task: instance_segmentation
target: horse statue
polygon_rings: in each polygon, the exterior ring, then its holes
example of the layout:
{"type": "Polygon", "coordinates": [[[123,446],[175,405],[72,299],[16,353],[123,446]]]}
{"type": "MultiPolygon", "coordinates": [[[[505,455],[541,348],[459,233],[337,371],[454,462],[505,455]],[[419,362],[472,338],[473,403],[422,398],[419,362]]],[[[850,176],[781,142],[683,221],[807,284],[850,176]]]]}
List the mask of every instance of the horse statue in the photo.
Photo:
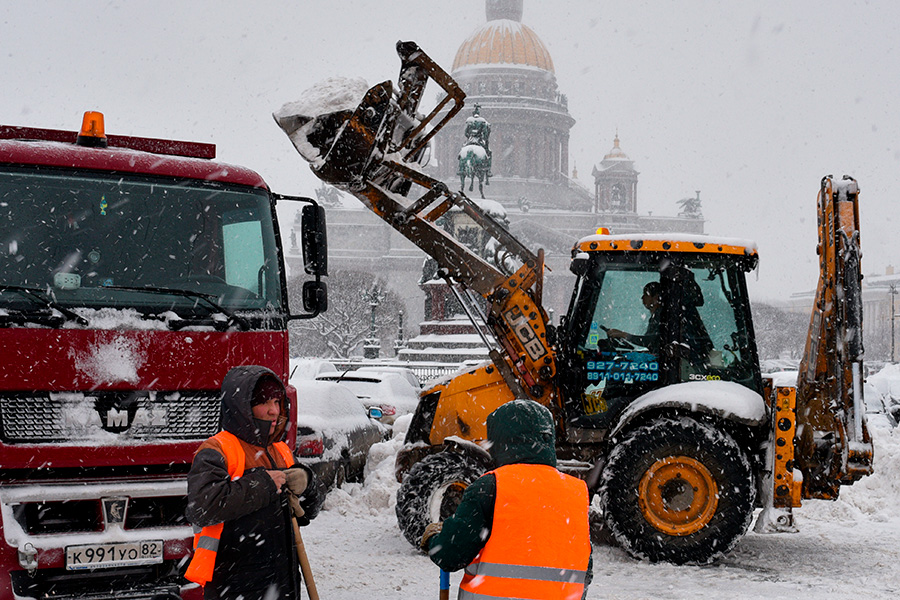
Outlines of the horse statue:
{"type": "Polygon", "coordinates": [[[466,143],[461,149],[458,155],[458,169],[457,173],[460,177],[461,185],[460,191],[464,191],[466,179],[469,178],[470,182],[469,191],[473,191],[475,180],[478,180],[480,196],[484,199],[483,186],[488,185],[491,174],[491,153],[489,145],[490,123],[479,115],[480,106],[476,104],[474,110],[473,116],[467,118],[465,133],[467,137],[466,143]]]}
{"type": "Polygon", "coordinates": [[[473,191],[475,181],[478,181],[479,190],[482,200],[484,196],[483,188],[485,184],[489,185],[490,169],[490,159],[483,147],[475,144],[466,144],[460,151],[458,157],[458,174],[460,178],[461,191],[464,191],[466,179],[470,179],[469,186],[469,191],[473,191]]]}

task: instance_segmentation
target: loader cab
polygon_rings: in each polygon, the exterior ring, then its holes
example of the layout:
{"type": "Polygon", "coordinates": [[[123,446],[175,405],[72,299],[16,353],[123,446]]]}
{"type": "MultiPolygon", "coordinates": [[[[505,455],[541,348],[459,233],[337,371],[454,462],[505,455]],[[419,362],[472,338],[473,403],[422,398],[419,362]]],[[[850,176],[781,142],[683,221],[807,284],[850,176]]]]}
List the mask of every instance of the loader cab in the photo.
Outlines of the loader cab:
{"type": "Polygon", "coordinates": [[[639,241],[618,239],[614,244],[606,240],[582,242],[576,247],[573,268],[579,276],[566,319],[561,328],[563,360],[560,367],[568,420],[576,428],[608,430],[622,412],[635,398],[653,390],[683,382],[717,380],[737,382],[759,393],[763,392],[744,274],[756,266],[756,254],[741,246],[707,244],[639,241]]]}

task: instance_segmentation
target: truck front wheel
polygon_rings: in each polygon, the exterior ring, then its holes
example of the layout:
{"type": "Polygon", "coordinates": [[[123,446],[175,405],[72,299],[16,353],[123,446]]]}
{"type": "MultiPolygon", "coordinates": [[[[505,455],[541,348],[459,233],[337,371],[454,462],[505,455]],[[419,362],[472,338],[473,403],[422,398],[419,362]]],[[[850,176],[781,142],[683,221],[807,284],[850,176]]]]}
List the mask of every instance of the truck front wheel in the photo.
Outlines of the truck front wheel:
{"type": "Polygon", "coordinates": [[[462,454],[451,452],[440,452],[428,456],[416,463],[408,472],[397,493],[396,513],[399,526],[405,537],[413,545],[418,547],[426,526],[430,523],[443,521],[454,513],[467,486],[482,475],[484,471],[478,462],[462,454]]]}
{"type": "Polygon", "coordinates": [[[606,524],[621,546],[632,556],[653,561],[702,564],[710,563],[731,550],[747,529],[752,518],[755,496],[753,474],[744,452],[727,433],[687,417],[660,419],[637,428],[626,436],[612,451],[601,478],[600,498],[606,524]]]}

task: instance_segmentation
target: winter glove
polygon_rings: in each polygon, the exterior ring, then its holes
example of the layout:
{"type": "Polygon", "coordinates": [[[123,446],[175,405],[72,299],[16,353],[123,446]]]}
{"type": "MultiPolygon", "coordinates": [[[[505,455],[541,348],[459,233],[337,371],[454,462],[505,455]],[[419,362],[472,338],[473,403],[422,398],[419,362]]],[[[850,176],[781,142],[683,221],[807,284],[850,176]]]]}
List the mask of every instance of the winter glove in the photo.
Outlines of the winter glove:
{"type": "Polygon", "coordinates": [[[318,481],[313,472],[304,466],[296,464],[284,471],[286,478],[285,489],[290,507],[300,526],[307,526],[317,515],[325,495],[319,491],[321,485],[318,481]]]}
{"type": "Polygon", "coordinates": [[[305,515],[305,511],[300,504],[298,497],[292,493],[288,493],[288,500],[293,514],[298,520],[302,520],[305,515]]]}
{"type": "Polygon", "coordinates": [[[442,523],[438,522],[439,523],[431,523],[427,525],[425,529],[421,539],[420,546],[423,551],[428,552],[429,548],[428,543],[431,537],[441,532],[442,528],[442,523]]]}
{"type": "Polygon", "coordinates": [[[309,478],[306,471],[302,468],[289,468],[284,471],[286,478],[286,485],[288,489],[293,496],[301,496],[306,490],[308,486],[309,478]]]}

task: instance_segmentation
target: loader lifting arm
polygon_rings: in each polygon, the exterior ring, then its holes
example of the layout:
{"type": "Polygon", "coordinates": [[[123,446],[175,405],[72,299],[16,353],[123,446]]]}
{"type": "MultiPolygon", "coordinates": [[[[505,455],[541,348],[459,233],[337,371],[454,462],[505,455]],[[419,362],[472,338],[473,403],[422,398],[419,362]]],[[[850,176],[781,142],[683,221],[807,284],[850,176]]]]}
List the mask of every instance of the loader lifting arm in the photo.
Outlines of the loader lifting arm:
{"type": "Polygon", "coordinates": [[[820,273],[807,342],[798,375],[796,416],[797,420],[796,465],[803,473],[803,497],[833,499],[837,497],[840,485],[851,484],[872,472],[873,445],[866,425],[863,392],[863,373],[862,312],[858,192],[858,183],[846,174],[840,182],[829,176],[823,178],[818,198],[818,251],[820,262],[820,273]]]}
{"type": "MultiPolygon", "coordinates": [[[[416,162],[424,167],[430,138],[462,109],[465,95],[453,79],[413,42],[397,42],[397,50],[402,62],[397,90],[389,80],[370,88],[356,110],[330,114],[281,116],[275,118],[306,159],[309,144],[319,151],[311,162],[312,171],[322,180],[355,195],[362,203],[436,261],[438,270],[466,307],[472,290],[488,301],[484,321],[498,342],[489,354],[515,397],[536,399],[553,410],[560,406],[555,384],[556,365],[547,330],[548,317],[542,306],[543,250],[533,253],[464,194],[451,191],[445,184],[415,169],[416,162]],[[435,223],[452,209],[462,210],[474,223],[497,242],[495,255],[489,261],[435,223]],[[426,117],[417,113],[427,81],[434,80],[446,94],[426,117]],[[440,111],[449,106],[446,115],[432,126],[440,111]]],[[[476,305],[467,307],[470,316],[480,311],[476,305]]]]}

